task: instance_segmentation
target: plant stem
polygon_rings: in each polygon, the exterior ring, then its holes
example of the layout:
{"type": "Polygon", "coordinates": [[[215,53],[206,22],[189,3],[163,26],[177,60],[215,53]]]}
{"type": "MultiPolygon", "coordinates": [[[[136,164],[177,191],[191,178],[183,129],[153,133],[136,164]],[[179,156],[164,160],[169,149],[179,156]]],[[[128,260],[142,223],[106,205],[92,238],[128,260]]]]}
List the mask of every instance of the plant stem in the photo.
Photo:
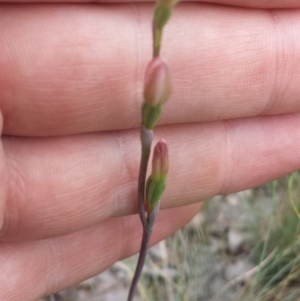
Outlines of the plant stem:
{"type": "MultiPolygon", "coordinates": [[[[153,210],[146,215],[145,204],[145,191],[146,177],[149,158],[151,151],[151,146],[153,138],[153,131],[148,129],[142,124],[140,134],[141,144],[142,148],[138,182],[138,204],[139,214],[143,228],[143,235],[140,250],[139,256],[134,276],[131,285],[127,301],[132,301],[134,297],[137,285],[145,262],[148,246],[150,239],[152,231],[153,226],[159,210],[159,201],[153,210]]],[[[158,28],[157,29],[153,21],[152,25],[153,41],[153,57],[159,56],[161,45],[162,32],[162,28],[158,28]]],[[[142,111],[142,117],[143,115],[143,109],[142,111]]]]}
{"type": "Polygon", "coordinates": [[[154,27],[153,30],[153,57],[158,57],[160,53],[161,44],[162,34],[162,30],[154,27]]]}
{"type": "Polygon", "coordinates": [[[143,228],[143,236],[138,260],[134,276],[131,285],[127,301],[132,301],[134,297],[137,285],[143,268],[145,262],[148,246],[150,239],[152,231],[152,230],[147,228],[143,228]]]}
{"type": "Polygon", "coordinates": [[[137,264],[134,276],[131,285],[129,292],[127,301],[132,301],[134,297],[138,282],[141,275],[142,271],[145,261],[148,247],[152,232],[152,229],[159,210],[159,202],[151,212],[146,215],[145,208],[145,187],[147,168],[150,154],[151,150],[151,146],[153,138],[153,131],[146,128],[142,124],[140,135],[142,148],[140,166],[138,186],[138,199],[139,213],[140,217],[143,227],[143,235],[137,264]]]}
{"type": "Polygon", "coordinates": [[[146,216],[145,207],[145,188],[146,176],[149,158],[151,150],[151,146],[153,138],[153,131],[145,128],[142,124],[140,134],[141,144],[142,148],[138,183],[138,203],[139,215],[142,223],[143,229],[143,234],[138,261],[134,276],[131,285],[128,297],[128,301],[132,301],[133,300],[137,285],[142,271],[146,256],[149,242],[152,231],[148,228],[148,224],[146,216]]]}
{"type": "Polygon", "coordinates": [[[141,156],[139,175],[138,184],[138,199],[139,215],[143,226],[143,230],[147,228],[147,223],[145,209],[145,190],[146,176],[149,158],[151,150],[151,146],[153,138],[153,131],[148,129],[146,129],[142,124],[141,129],[140,136],[142,149],[141,156]]]}

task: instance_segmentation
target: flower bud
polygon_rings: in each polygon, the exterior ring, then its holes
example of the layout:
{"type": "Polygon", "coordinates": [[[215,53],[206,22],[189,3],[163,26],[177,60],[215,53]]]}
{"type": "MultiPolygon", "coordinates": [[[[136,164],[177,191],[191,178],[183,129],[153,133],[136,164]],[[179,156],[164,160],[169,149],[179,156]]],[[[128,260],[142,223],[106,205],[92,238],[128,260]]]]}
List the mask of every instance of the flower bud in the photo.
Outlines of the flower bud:
{"type": "Polygon", "coordinates": [[[150,176],[147,181],[146,186],[146,199],[148,206],[148,212],[151,212],[155,207],[158,202],[159,202],[164,191],[166,186],[166,180],[162,180],[158,181],[155,180],[150,176]]]}
{"type": "Polygon", "coordinates": [[[148,205],[148,209],[150,213],[158,203],[165,189],[166,185],[166,178],[168,171],[169,167],[168,154],[168,150],[166,142],[164,140],[160,140],[155,147],[153,156],[152,167],[152,172],[146,183],[146,198],[148,205]]]}
{"type": "Polygon", "coordinates": [[[142,123],[146,129],[152,130],[155,126],[160,116],[162,111],[162,107],[161,106],[153,107],[144,102],[142,106],[142,123]]]}
{"type": "Polygon", "coordinates": [[[164,104],[168,99],[171,93],[171,79],[168,67],[166,63],[159,57],[154,57],[147,67],[144,85],[144,100],[149,106],[154,107],[160,106],[164,104]]]}
{"type": "Polygon", "coordinates": [[[152,164],[152,179],[157,180],[155,181],[165,180],[168,172],[169,166],[168,153],[168,149],[167,144],[164,140],[160,140],[156,145],[154,149],[152,164]]]}

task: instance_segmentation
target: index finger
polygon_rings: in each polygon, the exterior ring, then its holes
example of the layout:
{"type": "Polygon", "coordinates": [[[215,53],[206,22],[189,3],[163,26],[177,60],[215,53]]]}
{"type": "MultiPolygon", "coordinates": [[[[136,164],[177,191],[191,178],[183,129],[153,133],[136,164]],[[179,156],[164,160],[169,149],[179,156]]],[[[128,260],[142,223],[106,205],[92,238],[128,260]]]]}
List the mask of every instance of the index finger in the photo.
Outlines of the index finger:
{"type": "MultiPolygon", "coordinates": [[[[151,57],[151,34],[150,23],[153,5],[62,5],[49,5],[3,6],[0,12],[0,104],[4,117],[4,134],[14,135],[47,136],[132,128],[139,126],[143,79],[146,66],[151,57]]],[[[174,85],[174,91],[161,119],[161,124],[183,123],[255,116],[265,114],[280,114],[300,111],[300,67],[299,63],[300,55],[300,10],[285,10],[269,11],[242,9],[213,5],[190,3],[179,5],[164,34],[163,55],[169,59],[174,85]]]]}
{"type": "MultiPolygon", "coordinates": [[[[241,0],[203,0],[205,1],[199,0],[183,0],[180,2],[198,2],[216,4],[229,5],[242,7],[261,8],[299,8],[300,4],[298,0],[255,0],[251,1],[241,0]]],[[[45,2],[50,3],[59,2],[82,3],[95,3],[96,1],[88,0],[11,0],[8,2],[19,3],[23,3],[28,2],[32,3],[36,2],[45,2]]],[[[124,3],[141,2],[146,3],[146,2],[150,3],[155,1],[143,0],[98,0],[96,2],[101,3],[124,3]]],[[[1,0],[3,3],[7,1],[1,0]]]]}

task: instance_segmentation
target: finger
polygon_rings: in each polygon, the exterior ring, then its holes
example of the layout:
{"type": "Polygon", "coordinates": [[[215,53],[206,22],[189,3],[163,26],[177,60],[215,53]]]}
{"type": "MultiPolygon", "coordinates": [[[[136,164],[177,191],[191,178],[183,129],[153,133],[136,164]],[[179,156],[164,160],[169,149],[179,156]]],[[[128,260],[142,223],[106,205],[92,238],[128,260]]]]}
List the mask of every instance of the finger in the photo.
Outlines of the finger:
{"type": "Polygon", "coordinates": [[[260,8],[300,8],[300,4],[299,1],[295,0],[271,0],[273,1],[267,0],[255,0],[251,1],[239,0],[205,0],[200,2],[219,4],[226,5],[230,5],[243,7],[260,8]]]}
{"type": "MultiPolygon", "coordinates": [[[[137,213],[136,194],[140,149],[137,130],[119,132],[94,134],[83,136],[79,135],[66,138],[29,139],[23,138],[3,139],[9,168],[10,181],[8,204],[4,226],[2,232],[2,240],[40,239],[70,233],[96,224],[109,217],[137,213]]],[[[166,192],[162,199],[162,208],[167,208],[195,203],[218,194],[225,194],[257,186],[285,175],[300,168],[300,114],[272,117],[259,117],[240,120],[160,127],[156,132],[156,138],[166,138],[170,149],[170,169],[166,192]]]]}
{"type": "MultiPolygon", "coordinates": [[[[7,174],[6,161],[3,148],[2,142],[0,142],[0,232],[2,228],[4,223],[4,215],[7,197],[7,189],[8,185],[7,178],[7,174]]],[[[3,125],[3,119],[1,113],[0,115],[0,134],[1,136],[3,125]]]]}
{"type": "MultiPolygon", "coordinates": [[[[11,6],[7,5],[0,8],[0,70],[0,105],[4,115],[4,133],[12,135],[29,135],[33,136],[58,135],[138,127],[140,120],[140,105],[142,101],[142,85],[145,68],[151,56],[151,36],[150,23],[152,11],[152,5],[107,5],[103,6],[89,5],[45,5],[11,6]]],[[[166,105],[160,124],[193,122],[295,112],[300,110],[300,66],[298,62],[300,58],[300,10],[263,11],[192,3],[178,6],[170,23],[165,29],[162,54],[168,58],[174,79],[174,93],[166,105]]]]}
{"type": "MultiPolygon", "coordinates": [[[[99,273],[108,268],[115,262],[138,252],[141,239],[141,225],[138,216],[129,216],[131,217],[114,218],[106,221],[97,226],[84,231],[53,239],[24,243],[5,243],[1,244],[0,261],[1,269],[0,278],[2,285],[0,300],[12,301],[19,300],[32,301],[63,289],[99,273]]],[[[165,238],[188,222],[199,210],[200,204],[196,205],[163,211],[159,215],[151,241],[151,245],[165,238]]]]}
{"type": "MultiPolygon", "coordinates": [[[[205,1],[199,0],[183,0],[180,2],[202,2],[215,4],[230,5],[242,7],[261,8],[300,8],[299,0],[255,0],[251,1],[239,0],[203,0],[205,1]]],[[[37,2],[70,2],[74,3],[78,2],[83,3],[89,3],[93,1],[87,0],[63,0],[65,1],[57,0],[17,0],[10,0],[10,3],[24,3],[28,2],[32,3],[37,2]]],[[[98,0],[97,3],[124,3],[141,2],[145,3],[148,2],[152,3],[152,1],[146,0],[98,0]]]]}

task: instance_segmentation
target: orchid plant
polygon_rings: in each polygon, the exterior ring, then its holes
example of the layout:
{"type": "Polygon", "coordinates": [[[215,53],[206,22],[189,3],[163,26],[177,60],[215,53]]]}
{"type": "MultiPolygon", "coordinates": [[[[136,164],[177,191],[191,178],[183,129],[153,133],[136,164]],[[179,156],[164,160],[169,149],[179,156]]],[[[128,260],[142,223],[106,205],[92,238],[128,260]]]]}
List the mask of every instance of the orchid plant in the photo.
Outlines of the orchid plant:
{"type": "Polygon", "coordinates": [[[165,60],[160,57],[161,44],[163,29],[170,18],[172,14],[173,7],[177,4],[177,0],[157,0],[154,12],[152,27],[153,35],[153,57],[146,70],[144,86],[144,100],[141,111],[141,117],[142,123],[140,132],[141,148],[142,148],[138,183],[138,202],[139,214],[143,229],[143,235],[137,265],[128,296],[128,301],[132,301],[134,297],[137,285],[143,268],[152,231],[155,221],[159,211],[160,200],[166,186],[166,181],[169,165],[167,144],[164,140],[160,140],[154,148],[151,174],[146,183],[146,175],[153,137],[153,130],[158,121],[162,111],[163,104],[169,99],[172,89],[171,78],[168,66],[165,60]]]}

